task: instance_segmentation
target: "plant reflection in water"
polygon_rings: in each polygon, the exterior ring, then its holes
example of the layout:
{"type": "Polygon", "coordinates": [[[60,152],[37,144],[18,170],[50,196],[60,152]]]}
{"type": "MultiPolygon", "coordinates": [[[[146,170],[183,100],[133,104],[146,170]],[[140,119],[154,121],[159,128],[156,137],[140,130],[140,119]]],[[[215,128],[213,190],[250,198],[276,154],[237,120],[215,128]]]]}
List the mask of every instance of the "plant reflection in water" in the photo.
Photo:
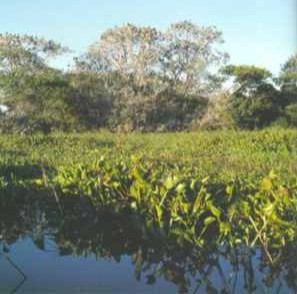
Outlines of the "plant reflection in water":
{"type": "Polygon", "coordinates": [[[94,254],[99,260],[108,259],[119,263],[125,256],[129,256],[134,266],[135,278],[141,282],[153,285],[161,278],[175,285],[178,293],[198,293],[202,292],[215,293],[249,293],[271,291],[278,293],[297,291],[296,243],[290,243],[286,247],[279,249],[277,263],[269,265],[258,248],[248,248],[239,245],[235,248],[231,248],[227,245],[218,247],[212,245],[199,247],[188,242],[180,237],[176,238],[168,233],[148,225],[141,217],[128,211],[117,212],[106,209],[97,209],[86,199],[74,198],[66,198],[61,201],[63,212],[59,210],[54,199],[44,195],[32,196],[20,196],[1,198],[0,215],[0,234],[1,256],[5,258],[21,277],[21,281],[17,281],[12,293],[20,289],[27,279],[25,269],[21,268],[14,259],[10,249],[19,239],[30,238],[38,249],[45,251],[49,248],[48,242],[60,256],[88,257],[94,254]]]}

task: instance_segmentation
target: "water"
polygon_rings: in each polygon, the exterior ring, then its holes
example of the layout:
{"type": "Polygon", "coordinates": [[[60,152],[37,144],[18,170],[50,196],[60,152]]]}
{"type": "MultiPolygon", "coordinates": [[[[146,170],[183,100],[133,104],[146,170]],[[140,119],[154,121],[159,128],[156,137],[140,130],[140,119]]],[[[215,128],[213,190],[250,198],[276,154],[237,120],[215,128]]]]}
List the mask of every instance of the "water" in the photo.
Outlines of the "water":
{"type": "Polygon", "coordinates": [[[118,213],[105,210],[98,211],[87,202],[74,198],[64,199],[61,212],[52,198],[44,196],[29,196],[23,195],[19,197],[1,197],[0,214],[0,293],[297,293],[297,278],[296,259],[294,252],[284,251],[283,263],[278,267],[273,269],[265,264],[260,251],[242,247],[235,250],[229,250],[225,248],[199,248],[152,229],[140,218],[127,212],[118,213]]]}
{"type": "Polygon", "coordinates": [[[8,292],[19,286],[19,293],[50,293],[62,292],[73,293],[82,291],[89,293],[131,293],[131,291],[137,293],[159,293],[163,292],[172,293],[175,291],[175,286],[162,279],[153,287],[137,281],[134,277],[133,272],[133,267],[129,257],[125,256],[122,258],[120,263],[105,258],[97,259],[93,254],[87,257],[61,256],[54,250],[52,242],[49,242],[47,251],[43,251],[36,248],[31,239],[27,238],[13,245],[11,249],[11,258],[22,270],[27,275],[25,279],[8,261],[2,258],[0,271],[1,291],[8,292]]]}

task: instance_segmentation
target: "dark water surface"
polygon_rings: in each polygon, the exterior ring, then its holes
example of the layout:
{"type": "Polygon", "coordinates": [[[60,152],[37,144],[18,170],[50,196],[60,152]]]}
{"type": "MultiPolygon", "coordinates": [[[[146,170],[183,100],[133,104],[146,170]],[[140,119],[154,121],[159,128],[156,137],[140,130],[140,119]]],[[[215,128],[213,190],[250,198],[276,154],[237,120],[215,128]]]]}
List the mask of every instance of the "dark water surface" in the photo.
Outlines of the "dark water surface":
{"type": "Polygon", "coordinates": [[[0,293],[7,293],[297,293],[297,286],[296,252],[285,252],[284,262],[275,269],[266,265],[259,250],[240,248],[233,250],[224,248],[200,248],[173,238],[159,231],[155,231],[140,218],[127,212],[118,213],[105,210],[96,210],[90,203],[74,198],[69,198],[61,203],[62,210],[58,209],[57,205],[52,198],[46,197],[23,196],[0,198],[0,293]]]}

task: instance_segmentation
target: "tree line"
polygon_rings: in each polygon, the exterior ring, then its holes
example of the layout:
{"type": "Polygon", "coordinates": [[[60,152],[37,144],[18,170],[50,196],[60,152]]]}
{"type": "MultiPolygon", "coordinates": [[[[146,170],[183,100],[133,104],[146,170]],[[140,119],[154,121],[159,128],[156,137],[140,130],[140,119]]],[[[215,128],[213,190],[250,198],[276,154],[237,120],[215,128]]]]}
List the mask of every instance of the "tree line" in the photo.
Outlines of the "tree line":
{"type": "Polygon", "coordinates": [[[257,129],[272,125],[280,125],[286,127],[297,126],[297,54],[289,58],[282,66],[279,76],[275,77],[266,69],[250,65],[232,65],[228,63],[229,55],[221,49],[223,41],[222,34],[216,27],[202,27],[187,21],[172,24],[168,29],[162,31],[152,27],[139,27],[129,24],[107,30],[100,37],[83,55],[74,58],[74,64],[67,70],[60,70],[51,65],[54,58],[67,54],[70,50],[57,42],[29,35],[0,34],[0,132],[19,132],[26,133],[37,132],[94,130],[104,128],[114,131],[128,132],[137,131],[174,131],[198,129],[242,128],[257,129]]]}

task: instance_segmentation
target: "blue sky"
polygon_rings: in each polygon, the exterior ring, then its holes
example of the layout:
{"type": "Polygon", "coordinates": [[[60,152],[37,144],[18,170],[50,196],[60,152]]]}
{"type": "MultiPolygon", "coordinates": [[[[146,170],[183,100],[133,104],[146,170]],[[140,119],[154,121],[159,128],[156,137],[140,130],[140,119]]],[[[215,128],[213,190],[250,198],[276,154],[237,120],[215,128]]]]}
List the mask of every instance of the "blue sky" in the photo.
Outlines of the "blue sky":
{"type": "Polygon", "coordinates": [[[190,20],[201,25],[215,25],[222,31],[225,41],[224,48],[231,56],[230,62],[236,64],[253,64],[266,67],[274,73],[278,73],[280,66],[291,55],[297,52],[297,0],[170,0],[49,0],[0,0],[0,32],[28,33],[54,39],[75,50],[77,54],[81,53],[100,36],[102,32],[108,28],[121,25],[128,22],[140,25],[150,25],[162,29],[168,27],[171,23],[183,20],[190,20]]]}

